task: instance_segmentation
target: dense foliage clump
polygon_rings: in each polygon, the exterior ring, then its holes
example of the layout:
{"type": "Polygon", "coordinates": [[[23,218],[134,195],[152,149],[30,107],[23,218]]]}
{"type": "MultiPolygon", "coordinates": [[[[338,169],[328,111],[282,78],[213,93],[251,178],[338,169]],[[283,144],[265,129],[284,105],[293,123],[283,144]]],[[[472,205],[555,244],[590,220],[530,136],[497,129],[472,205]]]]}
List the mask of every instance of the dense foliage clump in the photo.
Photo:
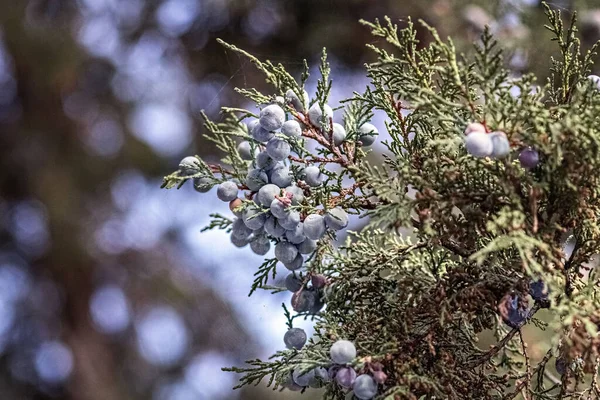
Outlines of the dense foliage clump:
{"type": "Polygon", "coordinates": [[[293,315],[284,307],[290,329],[281,350],[268,361],[252,360],[247,368],[230,368],[242,374],[241,385],[265,382],[275,387],[297,390],[324,386],[326,399],[491,399],[523,399],[599,398],[597,372],[600,362],[598,275],[592,264],[600,242],[600,93],[594,77],[588,77],[596,47],[582,56],[574,18],[566,29],[559,13],[548,9],[549,28],[558,46],[559,56],[550,60],[551,78],[542,85],[531,75],[514,77],[505,69],[501,51],[487,30],[471,56],[457,55],[451,40],[442,40],[434,29],[422,23],[431,36],[431,44],[420,45],[412,21],[401,31],[389,20],[363,23],[388,45],[369,45],[379,59],[366,67],[372,85],[337,108],[327,104],[332,82],[324,52],[316,94],[305,93],[306,71],[299,84],[282,66],[261,61],[229,44],[224,45],[250,58],[275,88],[272,96],[245,89],[239,90],[261,108],[258,116],[247,110],[224,108],[220,122],[206,121],[208,136],[225,154],[222,165],[211,165],[198,158],[183,160],[180,170],[165,178],[165,187],[179,186],[190,179],[201,193],[218,184],[217,197],[230,203],[234,218],[214,214],[210,227],[229,230],[234,246],[249,245],[256,254],[275,254],[259,267],[251,289],[290,290],[293,315]],[[377,109],[387,114],[384,159],[377,167],[366,161],[370,146],[378,140],[379,130],[369,122],[377,109]],[[349,215],[368,217],[368,225],[338,248],[333,245],[338,232],[347,228],[349,215]],[[554,335],[550,346],[539,352],[522,335],[525,325],[554,335]],[[306,342],[305,333],[292,326],[295,318],[314,318],[316,334],[306,342]],[[284,288],[274,287],[271,280],[283,272],[287,275],[284,288]],[[549,309],[550,323],[537,318],[540,309],[549,309]],[[497,338],[492,347],[480,344],[485,335],[497,338]]]}

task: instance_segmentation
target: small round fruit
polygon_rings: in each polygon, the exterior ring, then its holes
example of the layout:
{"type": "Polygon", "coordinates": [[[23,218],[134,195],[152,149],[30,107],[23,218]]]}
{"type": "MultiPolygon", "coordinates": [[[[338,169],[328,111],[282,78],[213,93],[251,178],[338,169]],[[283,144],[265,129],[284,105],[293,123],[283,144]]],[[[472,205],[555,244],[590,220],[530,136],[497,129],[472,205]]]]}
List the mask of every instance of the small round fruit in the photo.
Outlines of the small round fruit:
{"type": "Polygon", "coordinates": [[[284,218],[280,218],[279,221],[280,225],[287,230],[291,230],[296,228],[296,227],[300,222],[300,215],[298,211],[293,210],[288,212],[286,216],[284,218]]]}
{"type": "Polygon", "coordinates": [[[302,136],[302,128],[299,122],[295,120],[287,120],[283,125],[281,129],[282,134],[283,134],[288,137],[291,137],[298,138],[302,136]]]}
{"type": "Polygon", "coordinates": [[[277,137],[273,137],[267,144],[266,149],[267,154],[273,159],[277,161],[282,161],[286,159],[290,155],[291,149],[290,145],[283,139],[277,137]]]}
{"type": "Polygon", "coordinates": [[[285,112],[278,104],[273,104],[266,107],[261,110],[260,115],[259,122],[262,128],[268,131],[273,131],[281,128],[285,120],[285,112]]]}
{"type": "Polygon", "coordinates": [[[384,384],[387,379],[387,374],[380,370],[373,371],[373,378],[377,384],[384,384]]]}
{"type": "Polygon", "coordinates": [[[292,263],[296,258],[299,253],[297,249],[294,245],[290,243],[285,241],[280,241],[275,247],[275,255],[278,260],[285,264],[288,263],[292,263]]]}
{"type": "Polygon", "coordinates": [[[283,385],[285,388],[291,391],[300,391],[304,388],[303,387],[298,385],[294,382],[291,372],[286,379],[285,383],[283,385]]]}
{"type": "Polygon", "coordinates": [[[331,346],[330,351],[330,356],[333,362],[339,364],[346,364],[351,362],[355,359],[357,354],[356,349],[354,345],[351,341],[345,340],[338,340],[331,346]]]}
{"type": "Polygon", "coordinates": [[[200,172],[200,164],[197,158],[193,156],[189,156],[182,159],[179,164],[179,170],[181,174],[186,176],[193,175],[200,172]]]}
{"type": "Polygon", "coordinates": [[[363,400],[369,400],[373,398],[377,393],[377,384],[371,376],[366,374],[362,374],[356,378],[352,387],[354,394],[358,399],[363,400]]]}
{"type": "Polygon", "coordinates": [[[229,207],[232,212],[238,217],[240,217],[242,213],[240,212],[242,211],[236,211],[243,203],[241,199],[237,198],[236,198],[229,203],[229,207]]]}
{"type": "Polygon", "coordinates": [[[306,239],[301,243],[297,246],[300,254],[310,254],[316,250],[317,246],[317,241],[309,239],[306,239]]]}
{"type": "Polygon", "coordinates": [[[275,200],[275,197],[279,195],[281,190],[277,185],[271,184],[266,184],[260,188],[256,196],[256,202],[261,205],[265,207],[270,207],[271,203],[275,200]]]}
{"type": "Polygon", "coordinates": [[[491,157],[498,159],[499,158],[503,158],[507,156],[510,152],[510,144],[505,133],[500,131],[496,131],[489,134],[493,149],[492,152],[491,157]]]}
{"type": "Polygon", "coordinates": [[[253,233],[251,229],[246,226],[242,218],[238,218],[233,221],[232,226],[231,235],[237,239],[248,239],[252,233],[253,233]]]}
{"type": "Polygon", "coordinates": [[[303,329],[299,328],[291,328],[285,333],[284,338],[284,342],[287,348],[290,349],[294,348],[299,350],[305,345],[307,341],[307,337],[306,333],[303,329]]]}
{"type": "Polygon", "coordinates": [[[533,169],[538,165],[539,161],[539,153],[531,147],[529,147],[521,151],[519,155],[519,160],[522,167],[526,169],[533,169]]]}
{"type": "Polygon", "coordinates": [[[233,235],[230,235],[230,240],[232,244],[236,247],[240,248],[244,247],[249,244],[249,238],[241,237],[237,237],[233,235]]]}
{"type": "Polygon", "coordinates": [[[264,228],[265,232],[275,238],[280,238],[284,236],[286,232],[285,228],[284,228],[280,226],[278,220],[274,217],[275,216],[269,215],[266,220],[264,226],[264,228]]]}
{"type": "Polygon", "coordinates": [[[259,169],[253,169],[248,172],[246,179],[246,185],[251,191],[255,192],[257,191],[268,182],[268,178],[267,174],[263,171],[259,169]]]}
{"type": "Polygon", "coordinates": [[[207,177],[202,177],[200,178],[195,178],[193,181],[193,185],[195,190],[200,193],[205,193],[211,190],[214,185],[213,180],[207,177]]]}
{"type": "Polygon", "coordinates": [[[490,137],[487,133],[478,131],[474,131],[468,135],[465,139],[465,146],[468,153],[475,157],[481,158],[486,157],[491,155],[493,151],[493,144],[490,137]]]}
{"type": "Polygon", "coordinates": [[[465,135],[468,135],[473,132],[479,132],[486,133],[486,129],[485,126],[480,123],[474,122],[469,124],[468,124],[464,131],[465,135]]]}
{"type": "Polygon", "coordinates": [[[313,388],[319,388],[323,386],[323,384],[329,381],[328,371],[325,368],[321,367],[317,367],[313,369],[314,373],[314,374],[313,378],[309,381],[309,386],[313,388]]]}
{"type": "Polygon", "coordinates": [[[349,222],[348,215],[344,210],[338,207],[328,210],[324,217],[324,221],[328,228],[338,231],[347,227],[349,222]]]}
{"type": "Polygon", "coordinates": [[[244,224],[250,229],[254,231],[263,227],[266,220],[266,215],[261,210],[254,206],[250,206],[245,208],[243,212],[242,217],[244,224]]]}
{"type": "Polygon", "coordinates": [[[294,260],[288,263],[284,262],[283,263],[286,268],[291,271],[296,271],[303,267],[304,259],[302,255],[298,253],[294,260]]]}
{"type": "Polygon", "coordinates": [[[294,293],[298,291],[303,287],[303,283],[301,278],[293,272],[292,272],[287,275],[285,279],[285,283],[284,283],[287,290],[294,293]]]}
{"type": "Polygon", "coordinates": [[[271,183],[276,185],[281,188],[284,188],[288,186],[292,183],[293,177],[288,167],[284,166],[276,167],[272,170],[270,178],[271,183]]]}
{"type": "Polygon", "coordinates": [[[303,290],[295,292],[292,296],[291,303],[292,307],[296,312],[300,313],[309,311],[314,305],[315,298],[313,293],[307,290],[303,290]]]}
{"type": "Polygon", "coordinates": [[[272,132],[268,130],[263,128],[257,121],[257,123],[252,125],[252,129],[250,131],[250,135],[257,141],[263,143],[267,142],[276,135],[272,132]]]}
{"type": "Polygon", "coordinates": [[[369,146],[373,144],[375,140],[379,133],[376,127],[369,123],[364,123],[359,129],[359,140],[362,144],[362,146],[369,146]]]}
{"type": "Polygon", "coordinates": [[[600,76],[596,75],[590,75],[586,77],[593,83],[596,88],[600,89],[600,76]]]}
{"type": "Polygon", "coordinates": [[[314,370],[310,370],[303,373],[300,369],[296,369],[292,374],[292,375],[294,382],[300,386],[304,387],[308,386],[309,382],[314,378],[314,370]]]}
{"type": "Polygon", "coordinates": [[[265,171],[270,170],[276,166],[277,162],[276,160],[272,159],[266,151],[265,151],[258,153],[256,159],[256,167],[260,169],[265,171]]]}
{"type": "Polygon", "coordinates": [[[294,185],[290,186],[289,186],[285,189],[287,193],[291,195],[292,204],[296,205],[302,203],[304,200],[304,194],[303,190],[299,187],[294,185]]]}
{"type": "Polygon", "coordinates": [[[322,238],[326,231],[326,227],[324,219],[321,215],[315,214],[311,214],[306,217],[304,221],[304,235],[308,238],[313,240],[317,240],[322,238]]]}
{"type": "Polygon", "coordinates": [[[312,275],[311,280],[312,285],[314,288],[319,289],[325,287],[327,280],[325,276],[320,274],[314,274],[316,275],[312,275]]]}
{"type": "Polygon", "coordinates": [[[330,123],[330,121],[333,116],[333,111],[329,105],[325,104],[322,110],[320,105],[317,101],[310,108],[308,112],[308,116],[311,123],[318,128],[323,129],[323,119],[325,119],[325,126],[328,127],[330,123]]]}
{"type": "Polygon", "coordinates": [[[306,91],[303,91],[302,101],[297,94],[291,89],[286,92],[285,99],[286,103],[291,104],[295,110],[300,112],[304,112],[309,102],[309,97],[306,91]]]}
{"type": "Polygon", "coordinates": [[[238,188],[236,183],[229,181],[227,181],[220,184],[217,189],[217,196],[220,200],[225,202],[229,202],[237,198],[238,192],[238,188]]]}
{"type": "Polygon", "coordinates": [[[333,140],[333,144],[336,146],[340,146],[342,144],[346,137],[346,131],[344,127],[341,124],[337,123],[333,123],[333,132],[332,136],[333,140]]]}
{"type": "Polygon", "coordinates": [[[270,243],[269,239],[263,236],[259,236],[250,242],[250,247],[255,254],[262,256],[266,255],[270,249],[270,243]]]}
{"type": "Polygon", "coordinates": [[[336,372],[335,379],[338,384],[344,388],[351,388],[355,382],[356,376],[356,372],[351,368],[342,367],[336,372]]]}
{"type": "Polygon", "coordinates": [[[325,175],[321,173],[321,172],[317,166],[307,166],[304,171],[305,177],[305,181],[309,186],[314,187],[320,186],[323,182],[325,178],[325,175]]]}
{"type": "Polygon", "coordinates": [[[295,229],[286,231],[286,239],[291,243],[295,244],[299,244],[303,242],[306,238],[304,234],[303,223],[301,222],[296,225],[295,229]]]}
{"type": "Polygon", "coordinates": [[[271,202],[270,206],[270,210],[273,215],[274,216],[279,219],[284,219],[288,216],[289,212],[288,206],[282,201],[276,198],[271,202]]]}
{"type": "Polygon", "coordinates": [[[252,149],[250,143],[246,141],[242,141],[242,142],[238,144],[237,149],[238,153],[243,160],[250,160],[254,159],[252,149]]]}

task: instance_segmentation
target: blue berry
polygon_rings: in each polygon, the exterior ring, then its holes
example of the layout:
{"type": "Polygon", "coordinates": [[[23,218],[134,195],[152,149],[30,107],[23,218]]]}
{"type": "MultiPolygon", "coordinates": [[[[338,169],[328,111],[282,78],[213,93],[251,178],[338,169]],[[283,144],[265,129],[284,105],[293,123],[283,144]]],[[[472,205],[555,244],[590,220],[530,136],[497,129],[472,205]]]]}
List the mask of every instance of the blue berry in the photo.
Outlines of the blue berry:
{"type": "Polygon", "coordinates": [[[309,98],[307,92],[303,91],[302,95],[303,99],[301,100],[297,94],[290,88],[285,95],[285,99],[286,103],[291,104],[295,110],[300,112],[304,112],[309,102],[309,98]]]}
{"type": "Polygon", "coordinates": [[[217,189],[217,197],[221,200],[225,202],[229,202],[237,198],[238,190],[238,185],[231,181],[227,181],[220,184],[217,189]]]}
{"type": "Polygon", "coordinates": [[[282,134],[283,134],[288,137],[291,137],[298,138],[302,136],[302,128],[299,122],[295,120],[287,120],[283,125],[281,129],[282,134]]]}
{"type": "Polygon", "coordinates": [[[333,141],[334,146],[339,146],[343,143],[346,138],[346,131],[344,127],[341,124],[337,123],[333,123],[333,131],[332,135],[333,141]]]}
{"type": "Polygon", "coordinates": [[[507,156],[510,152],[510,144],[505,133],[498,131],[497,132],[493,132],[489,134],[493,149],[490,157],[497,158],[502,158],[507,156]]]}
{"type": "Polygon", "coordinates": [[[526,305],[521,301],[519,295],[508,295],[503,298],[499,307],[501,315],[505,323],[511,327],[514,328],[520,327],[527,319],[528,313],[526,305]]]}
{"type": "Polygon", "coordinates": [[[291,300],[292,307],[297,313],[307,312],[314,307],[315,297],[313,292],[308,290],[303,290],[294,293],[291,300]]]}
{"type": "Polygon", "coordinates": [[[197,158],[192,156],[188,156],[181,160],[179,164],[179,170],[181,174],[186,176],[193,175],[200,172],[200,163],[197,158]]]}
{"type": "Polygon", "coordinates": [[[246,185],[250,190],[255,192],[257,191],[268,182],[268,178],[267,174],[263,171],[259,169],[253,169],[248,172],[246,179],[246,185]]]}
{"type": "Polygon", "coordinates": [[[306,237],[313,240],[317,240],[323,237],[326,231],[326,227],[324,219],[321,215],[315,214],[311,214],[305,218],[304,223],[304,233],[306,237]]]}
{"type": "Polygon", "coordinates": [[[244,221],[240,218],[233,220],[231,235],[237,239],[248,239],[252,233],[252,230],[245,225],[244,221]]]}
{"type": "Polygon", "coordinates": [[[379,133],[376,127],[369,123],[364,123],[359,129],[359,140],[362,144],[362,146],[369,146],[373,144],[375,140],[379,133]]]}
{"type": "Polygon", "coordinates": [[[294,382],[291,372],[286,379],[286,380],[283,385],[285,388],[291,391],[300,391],[304,388],[303,387],[298,385],[294,382]]]}
{"type": "Polygon", "coordinates": [[[345,340],[338,340],[331,346],[330,351],[330,356],[333,362],[337,364],[346,364],[351,362],[356,358],[357,354],[356,349],[354,345],[351,341],[345,340]]]}
{"type": "Polygon", "coordinates": [[[287,269],[291,271],[295,271],[300,269],[303,266],[304,260],[302,255],[298,253],[294,259],[290,262],[282,262],[287,269]]]}
{"type": "Polygon", "coordinates": [[[259,236],[254,238],[255,239],[250,242],[250,247],[255,254],[262,256],[266,255],[270,249],[270,243],[269,239],[263,236],[259,236]]]}
{"type": "Polygon", "coordinates": [[[473,132],[479,132],[486,133],[486,129],[485,126],[480,123],[475,122],[468,124],[464,131],[465,135],[468,135],[473,132]]]}
{"type": "Polygon", "coordinates": [[[307,337],[306,333],[303,329],[297,328],[291,328],[285,333],[284,338],[284,342],[287,348],[290,349],[294,348],[299,350],[305,345],[307,341],[307,337]]]}
{"type": "Polygon", "coordinates": [[[250,143],[246,141],[242,141],[242,142],[238,144],[237,149],[238,153],[243,160],[250,160],[254,159],[252,149],[250,143]]]}
{"type": "Polygon", "coordinates": [[[249,238],[241,237],[237,237],[233,235],[230,235],[230,240],[232,244],[236,247],[240,248],[244,247],[249,244],[249,238]]]}
{"type": "Polygon", "coordinates": [[[347,227],[349,221],[347,213],[342,209],[338,207],[328,210],[324,217],[324,221],[328,228],[338,231],[347,227]]]}
{"type": "Polygon", "coordinates": [[[534,300],[538,302],[547,302],[548,300],[549,291],[547,287],[543,281],[540,278],[539,280],[531,282],[529,288],[529,292],[534,300]]]}
{"type": "Polygon", "coordinates": [[[292,183],[293,177],[288,167],[284,166],[278,166],[272,169],[270,180],[271,182],[281,188],[284,188],[288,186],[292,183]]]}
{"type": "Polygon", "coordinates": [[[282,161],[286,159],[290,155],[291,149],[290,145],[283,139],[275,137],[268,141],[266,148],[266,151],[271,158],[277,161],[282,161]]]}
{"type": "Polygon", "coordinates": [[[280,241],[275,247],[275,255],[278,260],[285,264],[288,263],[292,263],[296,258],[299,253],[297,249],[294,245],[290,243],[285,241],[280,241]]]}
{"type": "Polygon", "coordinates": [[[260,169],[265,171],[270,170],[276,166],[277,162],[276,160],[272,159],[266,151],[265,151],[258,153],[256,159],[256,167],[260,169]]]}
{"type": "Polygon", "coordinates": [[[261,205],[265,207],[270,207],[271,203],[275,200],[275,197],[280,195],[281,190],[277,185],[271,184],[267,184],[260,188],[256,196],[256,202],[261,205]]]}
{"type": "Polygon", "coordinates": [[[294,382],[300,386],[304,387],[308,386],[310,380],[314,378],[314,370],[310,370],[305,372],[299,369],[295,369],[292,374],[292,375],[294,382]]]}
{"type": "Polygon", "coordinates": [[[526,169],[533,169],[538,165],[539,161],[539,153],[531,147],[529,147],[521,151],[519,155],[519,160],[522,167],[526,169]]]}
{"type": "Polygon", "coordinates": [[[288,206],[284,204],[284,202],[276,198],[272,201],[270,206],[270,210],[273,215],[274,216],[279,219],[284,219],[288,216],[289,212],[288,206]]]}
{"type": "Polygon", "coordinates": [[[312,293],[313,299],[312,304],[308,311],[308,313],[313,315],[319,313],[325,304],[322,300],[321,297],[321,291],[315,290],[313,290],[309,292],[312,293]]]}
{"type": "Polygon", "coordinates": [[[213,181],[213,180],[207,177],[202,177],[200,178],[194,178],[193,183],[194,189],[200,193],[205,193],[209,191],[214,186],[213,181]]]}
{"type": "Polygon", "coordinates": [[[250,135],[257,141],[263,143],[267,142],[276,135],[272,132],[268,130],[263,128],[257,120],[255,124],[248,125],[251,126],[250,135]]]}
{"type": "Polygon", "coordinates": [[[308,238],[305,240],[297,246],[300,254],[310,254],[316,250],[317,246],[317,241],[308,238]]]}
{"type": "Polygon", "coordinates": [[[565,357],[561,355],[562,356],[557,357],[555,361],[555,366],[556,370],[559,375],[563,375],[566,373],[569,366],[569,362],[568,361],[565,357]]]}
{"type": "Polygon", "coordinates": [[[286,239],[291,243],[295,244],[299,244],[303,242],[306,238],[304,234],[303,223],[301,222],[297,224],[297,226],[292,230],[287,230],[286,233],[286,239]]]}
{"type": "Polygon", "coordinates": [[[286,192],[291,195],[292,204],[296,205],[302,203],[304,199],[304,195],[303,191],[300,187],[293,185],[291,186],[286,187],[286,192]]]}
{"type": "Polygon", "coordinates": [[[363,400],[369,400],[373,398],[377,393],[377,384],[370,375],[362,374],[356,378],[352,387],[354,394],[358,399],[363,400]]]}
{"type": "Polygon", "coordinates": [[[300,222],[300,215],[298,211],[293,210],[288,212],[284,218],[280,218],[279,221],[280,225],[286,229],[287,230],[291,230],[296,228],[296,227],[300,222]]]}
{"type": "Polygon", "coordinates": [[[600,89],[600,76],[596,75],[589,75],[587,77],[596,88],[600,89]]]}
{"type": "Polygon", "coordinates": [[[292,272],[287,275],[285,279],[285,283],[284,283],[287,290],[294,293],[298,291],[303,287],[303,283],[301,278],[293,272],[292,272]]]}
{"type": "Polygon", "coordinates": [[[314,274],[316,275],[312,275],[311,280],[312,286],[317,289],[323,288],[326,284],[327,281],[325,276],[320,274],[314,274]]]}
{"type": "Polygon", "coordinates": [[[266,220],[264,226],[264,228],[265,232],[275,238],[280,238],[285,235],[286,232],[285,228],[281,227],[278,221],[274,216],[270,215],[269,215],[266,220]]]}
{"type": "Polygon", "coordinates": [[[323,117],[325,113],[325,127],[329,127],[330,121],[333,116],[333,111],[329,105],[324,105],[323,110],[320,105],[317,101],[310,108],[308,112],[308,116],[311,123],[315,126],[323,130],[323,117]]]}
{"type": "Polygon", "coordinates": [[[309,381],[309,386],[313,388],[319,388],[323,386],[323,384],[329,381],[328,371],[325,368],[321,367],[317,367],[313,369],[314,373],[314,374],[313,378],[309,381]]]}
{"type": "Polygon", "coordinates": [[[336,382],[343,388],[351,388],[355,381],[356,377],[356,373],[353,368],[349,368],[344,367],[337,370],[335,377],[336,382]]]}
{"type": "Polygon", "coordinates": [[[266,220],[266,215],[259,209],[253,206],[249,206],[244,209],[242,216],[243,221],[246,226],[253,231],[259,229],[263,227],[266,220]]]}
{"type": "Polygon", "coordinates": [[[285,112],[279,105],[273,104],[262,109],[260,113],[259,124],[260,122],[261,127],[268,131],[273,131],[277,130],[281,128],[285,120],[285,112]]]}
{"type": "Polygon", "coordinates": [[[305,177],[305,181],[309,186],[314,187],[320,186],[323,182],[325,178],[325,175],[321,173],[321,172],[317,166],[307,166],[304,171],[305,177]]]}
{"type": "Polygon", "coordinates": [[[493,151],[493,144],[488,134],[484,132],[478,131],[474,131],[467,135],[465,139],[465,146],[468,153],[475,157],[481,158],[486,157],[491,155],[493,151]]]}

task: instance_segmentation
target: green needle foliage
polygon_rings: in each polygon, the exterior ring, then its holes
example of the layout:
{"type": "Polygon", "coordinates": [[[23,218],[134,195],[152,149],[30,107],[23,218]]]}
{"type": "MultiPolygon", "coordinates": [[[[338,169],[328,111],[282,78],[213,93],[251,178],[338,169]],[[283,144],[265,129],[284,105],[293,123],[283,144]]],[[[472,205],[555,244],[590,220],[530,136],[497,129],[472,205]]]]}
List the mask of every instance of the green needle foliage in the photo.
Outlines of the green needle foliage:
{"type": "MultiPolygon", "coordinates": [[[[321,130],[288,103],[284,107],[289,117],[303,123],[302,139],[290,139],[292,153],[287,160],[306,199],[290,209],[301,211],[301,218],[336,207],[369,218],[367,227],[336,249],[332,230],[319,241],[316,250],[305,259],[304,286],[299,292],[311,290],[310,276],[324,274],[327,284],[320,295],[327,308],[317,313],[284,311],[290,328],[295,318],[314,318],[316,333],[301,350],[282,350],[266,361],[251,360],[247,367],[226,369],[242,374],[240,385],[265,383],[278,389],[289,386],[291,371],[332,366],[328,349],[337,339],[353,340],[359,355],[351,365],[359,374],[383,371],[376,399],[600,399],[597,374],[600,363],[598,328],[600,321],[599,277],[592,260],[600,245],[600,90],[587,76],[597,47],[581,55],[575,16],[566,28],[559,13],[547,7],[548,26],[558,45],[558,56],[550,60],[551,78],[543,85],[530,75],[515,77],[505,68],[501,49],[487,30],[471,55],[457,54],[451,39],[442,40],[434,29],[421,22],[432,38],[430,45],[420,44],[412,21],[401,31],[389,20],[362,23],[386,43],[368,46],[377,54],[378,61],[366,67],[372,86],[344,102],[345,142],[337,148],[331,141],[332,127],[321,130]],[[488,131],[505,131],[512,151],[505,159],[475,158],[465,150],[465,127],[474,121],[483,124],[488,131]],[[359,145],[359,127],[371,118],[376,109],[387,114],[386,127],[392,139],[385,144],[383,165],[369,165],[365,159],[368,151],[359,145]],[[551,349],[534,355],[521,330],[526,326],[552,334],[551,349]],[[326,176],[324,185],[310,188],[303,180],[301,166],[317,165],[326,176]],[[518,158],[520,151],[531,146],[539,153],[540,163],[530,170],[522,167],[518,158]],[[547,324],[536,318],[536,312],[547,307],[553,319],[547,324]],[[546,289],[530,297],[530,285],[541,279],[546,289]],[[483,334],[497,338],[491,347],[480,343],[483,334]]],[[[250,136],[244,122],[253,113],[237,109],[224,109],[221,122],[206,121],[208,136],[225,154],[222,165],[201,164],[195,176],[176,172],[165,178],[165,188],[179,186],[189,179],[207,177],[217,182],[235,181],[245,195],[241,210],[253,203],[254,193],[248,190],[243,180],[255,161],[245,161],[237,154],[236,139],[241,138],[257,149],[265,147],[250,136]]],[[[307,72],[299,85],[281,66],[262,61],[224,42],[225,47],[249,57],[275,87],[273,96],[247,90],[239,91],[261,106],[292,90],[301,99],[307,72]]],[[[288,274],[272,257],[259,267],[252,289],[278,290],[270,283],[276,274],[288,274]]],[[[311,103],[326,104],[332,83],[324,51],[318,90],[311,103]]],[[[349,391],[332,381],[322,382],[325,399],[349,399],[349,391]]],[[[210,228],[231,229],[231,220],[217,215],[210,228]]]]}

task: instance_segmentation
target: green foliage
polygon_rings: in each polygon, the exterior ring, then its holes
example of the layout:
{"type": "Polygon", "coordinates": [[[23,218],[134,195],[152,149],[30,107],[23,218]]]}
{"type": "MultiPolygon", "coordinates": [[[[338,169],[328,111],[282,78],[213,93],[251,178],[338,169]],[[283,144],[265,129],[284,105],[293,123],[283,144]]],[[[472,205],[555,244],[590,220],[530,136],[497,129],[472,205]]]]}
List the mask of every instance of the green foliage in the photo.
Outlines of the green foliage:
{"type": "MultiPolygon", "coordinates": [[[[369,45],[379,59],[366,67],[372,86],[344,102],[344,123],[349,136],[341,147],[332,146],[331,136],[312,125],[305,114],[288,105],[285,110],[305,126],[302,139],[291,143],[295,155],[288,158],[295,172],[301,165],[318,164],[328,178],[325,185],[309,189],[295,173],[297,184],[304,189],[306,201],[295,207],[303,215],[336,206],[370,219],[366,228],[351,235],[342,247],[333,247],[333,233],[322,239],[307,264],[306,281],[315,273],[326,275],[328,284],[323,294],[327,308],[314,316],[316,333],[302,350],[279,351],[268,361],[252,360],[247,367],[226,369],[243,374],[240,386],[262,382],[279,389],[296,367],[305,370],[331,364],[327,353],[331,344],[340,337],[355,342],[359,356],[352,365],[359,372],[370,373],[380,364],[388,379],[379,388],[378,399],[537,399],[598,398],[597,371],[600,359],[597,331],[600,320],[599,277],[591,262],[600,245],[600,90],[586,78],[597,47],[581,56],[575,15],[566,29],[560,14],[547,8],[548,28],[553,34],[561,56],[550,61],[551,78],[541,87],[533,75],[514,76],[505,68],[501,50],[487,29],[471,55],[458,55],[451,40],[442,40],[434,29],[421,21],[431,40],[428,44],[419,43],[412,20],[401,30],[389,20],[362,23],[388,44],[369,45]],[[505,131],[513,149],[506,159],[476,158],[464,151],[464,126],[473,121],[482,123],[488,131],[505,131]],[[365,161],[366,151],[356,143],[358,127],[372,118],[375,109],[385,112],[389,139],[381,166],[372,166],[365,161]],[[535,355],[522,330],[525,326],[553,332],[552,347],[535,355]],[[529,297],[529,283],[541,278],[549,289],[551,324],[535,318],[537,312],[548,305],[546,301],[529,297]],[[541,163],[532,170],[523,169],[517,159],[520,150],[532,145],[541,155],[541,163]],[[507,324],[511,296],[516,296],[525,310],[522,321],[507,324]],[[492,333],[497,342],[490,348],[480,345],[481,338],[492,333]],[[553,368],[555,360],[568,366],[562,375],[553,368]],[[572,236],[574,249],[566,254],[565,241],[572,236]],[[305,141],[315,142],[318,150],[311,152],[305,141]]],[[[225,109],[220,123],[206,121],[208,136],[224,153],[223,166],[205,164],[196,177],[217,174],[217,180],[235,180],[243,190],[244,173],[252,163],[239,158],[234,138],[242,138],[257,146],[241,122],[252,115],[249,111],[225,109]]],[[[290,89],[300,95],[306,74],[299,86],[283,67],[263,62],[227,43],[226,47],[250,58],[280,95],[290,89]]],[[[259,288],[273,290],[277,259],[268,259],[258,269],[251,293],[259,288]]],[[[324,51],[315,101],[324,106],[332,84],[324,51]]],[[[330,382],[325,390],[325,399],[344,399],[346,391],[330,382]]],[[[274,99],[250,89],[240,92],[260,105],[274,99]]],[[[165,178],[165,187],[180,185],[187,179],[175,173],[165,178]]],[[[210,227],[226,228],[229,222],[217,215],[210,227]]],[[[290,327],[295,317],[283,306],[290,327]]]]}

